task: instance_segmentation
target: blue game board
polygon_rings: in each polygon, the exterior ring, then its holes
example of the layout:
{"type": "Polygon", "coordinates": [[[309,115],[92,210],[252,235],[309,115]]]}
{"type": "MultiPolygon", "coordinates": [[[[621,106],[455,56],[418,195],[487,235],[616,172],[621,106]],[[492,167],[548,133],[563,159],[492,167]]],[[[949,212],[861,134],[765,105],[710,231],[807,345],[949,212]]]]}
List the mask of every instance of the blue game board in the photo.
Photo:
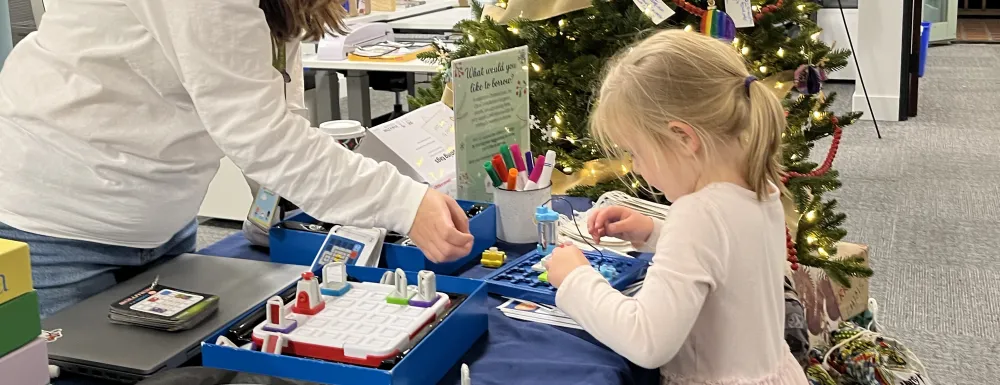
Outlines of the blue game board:
{"type": "MultiPolygon", "coordinates": [[[[547,282],[543,282],[538,279],[540,273],[532,270],[532,266],[541,260],[543,256],[534,251],[506,264],[483,279],[490,284],[489,292],[496,294],[554,306],[556,289],[547,282]]],[[[644,276],[648,263],[644,260],[614,256],[607,252],[603,259],[597,252],[584,251],[585,256],[596,269],[602,262],[615,266],[617,273],[610,281],[611,285],[620,291],[644,276]]]]}

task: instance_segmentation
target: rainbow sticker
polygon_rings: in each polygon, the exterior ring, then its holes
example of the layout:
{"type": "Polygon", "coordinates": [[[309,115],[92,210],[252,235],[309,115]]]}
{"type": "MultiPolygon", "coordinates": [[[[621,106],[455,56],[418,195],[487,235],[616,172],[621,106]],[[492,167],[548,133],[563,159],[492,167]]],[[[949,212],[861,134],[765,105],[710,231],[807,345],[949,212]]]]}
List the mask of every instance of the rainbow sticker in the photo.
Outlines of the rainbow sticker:
{"type": "Polygon", "coordinates": [[[725,13],[716,9],[709,9],[702,18],[701,31],[703,34],[730,42],[735,38],[735,33],[736,29],[733,19],[725,13]]]}

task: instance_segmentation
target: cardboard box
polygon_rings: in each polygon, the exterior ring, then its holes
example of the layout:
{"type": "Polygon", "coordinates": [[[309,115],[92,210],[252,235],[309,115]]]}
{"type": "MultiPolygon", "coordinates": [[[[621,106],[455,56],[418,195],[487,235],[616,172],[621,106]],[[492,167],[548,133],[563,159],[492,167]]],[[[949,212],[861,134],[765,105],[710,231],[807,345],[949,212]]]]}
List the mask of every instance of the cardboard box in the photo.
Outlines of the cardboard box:
{"type": "Polygon", "coordinates": [[[29,292],[0,305],[0,318],[3,329],[0,333],[0,356],[3,356],[25,345],[41,335],[41,323],[39,311],[38,297],[34,290],[29,292]]]}
{"type": "MultiPolygon", "coordinates": [[[[834,282],[820,269],[803,266],[796,271],[791,271],[790,275],[804,307],[812,346],[829,346],[827,339],[829,331],[836,330],[840,321],[851,318],[865,311],[869,297],[869,282],[867,278],[850,278],[851,288],[846,288],[834,282]]],[[[842,242],[838,244],[837,256],[862,256],[867,266],[869,257],[868,246],[842,242]]]]}
{"type": "Polygon", "coordinates": [[[48,366],[47,348],[45,340],[37,338],[35,340],[3,357],[0,357],[0,377],[4,384],[31,385],[44,385],[49,384],[50,380],[48,366]]]}
{"type": "Polygon", "coordinates": [[[28,245],[24,243],[2,239],[0,239],[0,304],[3,304],[28,292],[33,290],[30,262],[29,249],[28,245]]]}

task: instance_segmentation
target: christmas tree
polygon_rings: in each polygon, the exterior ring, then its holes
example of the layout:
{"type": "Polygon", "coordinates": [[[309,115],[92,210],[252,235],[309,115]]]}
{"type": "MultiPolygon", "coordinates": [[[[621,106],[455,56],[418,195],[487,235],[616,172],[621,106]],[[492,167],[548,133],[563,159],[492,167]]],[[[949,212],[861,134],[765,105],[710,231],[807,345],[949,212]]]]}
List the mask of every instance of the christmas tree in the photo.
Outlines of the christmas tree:
{"type": "MultiPolygon", "coordinates": [[[[483,9],[473,3],[474,20],[464,21],[457,26],[464,35],[453,49],[438,44],[436,52],[422,57],[440,63],[443,71],[433,79],[431,87],[419,90],[410,102],[415,107],[440,101],[447,82],[451,60],[527,45],[530,53],[530,94],[532,122],[532,149],[539,154],[551,149],[557,153],[558,169],[566,173],[579,172],[603,155],[589,137],[588,123],[589,109],[607,59],[623,48],[660,29],[681,28],[699,34],[702,17],[710,7],[709,0],[672,0],[675,14],[658,24],[631,0],[593,0],[590,6],[553,16],[537,17],[523,10],[527,5],[519,4],[519,14],[495,20],[491,17],[482,17],[483,9]]],[[[795,213],[789,210],[788,257],[794,269],[800,264],[824,269],[834,281],[849,287],[848,277],[867,277],[872,273],[858,256],[835,257],[836,245],[846,234],[842,227],[846,216],[838,211],[836,201],[823,198],[825,193],[840,187],[836,172],[831,167],[839,142],[841,128],[856,121],[862,113],[835,114],[828,109],[837,95],[824,95],[820,89],[826,73],[844,68],[851,52],[830,47],[818,38],[822,30],[808,17],[820,7],[811,0],[750,0],[755,26],[738,29],[731,45],[746,58],[751,73],[775,90],[785,101],[788,125],[784,135],[783,163],[789,173],[785,181],[795,213]],[[829,136],[835,137],[823,163],[818,164],[810,159],[816,141],[829,136]]],[[[609,190],[627,191],[648,199],[656,199],[656,195],[644,194],[635,181],[628,186],[624,181],[636,178],[610,178],[590,186],[575,187],[567,193],[594,199],[609,190]]],[[[500,14],[516,0],[501,0],[489,14],[500,14]]]]}

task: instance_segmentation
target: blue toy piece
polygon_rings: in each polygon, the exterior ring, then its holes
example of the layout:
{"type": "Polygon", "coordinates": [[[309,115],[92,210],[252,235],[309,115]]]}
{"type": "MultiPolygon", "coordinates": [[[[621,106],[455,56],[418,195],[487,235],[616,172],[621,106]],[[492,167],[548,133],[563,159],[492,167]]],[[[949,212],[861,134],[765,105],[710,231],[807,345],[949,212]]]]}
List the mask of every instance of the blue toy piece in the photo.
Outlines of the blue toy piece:
{"type": "Polygon", "coordinates": [[[604,278],[610,281],[617,275],[617,270],[612,264],[606,263],[602,263],[598,269],[598,270],[604,278]]]}
{"type": "Polygon", "coordinates": [[[544,256],[550,255],[557,244],[557,236],[556,223],[559,219],[559,215],[549,207],[543,206],[536,207],[535,219],[537,223],[539,239],[537,248],[537,252],[544,256]]]}
{"type": "Polygon", "coordinates": [[[321,294],[327,296],[341,296],[347,293],[351,289],[351,285],[349,283],[342,285],[342,287],[338,289],[334,289],[325,287],[320,287],[321,294]]]}
{"type": "MultiPolygon", "coordinates": [[[[544,256],[537,251],[533,251],[503,266],[484,278],[489,284],[490,292],[501,295],[554,306],[556,289],[547,282],[539,279],[542,272],[532,270],[532,266],[541,261],[544,256]]],[[[601,257],[597,252],[584,251],[585,256],[596,270],[601,271],[602,266],[606,272],[615,272],[608,281],[616,290],[622,290],[644,276],[649,263],[645,260],[612,256],[601,257]]]]}

